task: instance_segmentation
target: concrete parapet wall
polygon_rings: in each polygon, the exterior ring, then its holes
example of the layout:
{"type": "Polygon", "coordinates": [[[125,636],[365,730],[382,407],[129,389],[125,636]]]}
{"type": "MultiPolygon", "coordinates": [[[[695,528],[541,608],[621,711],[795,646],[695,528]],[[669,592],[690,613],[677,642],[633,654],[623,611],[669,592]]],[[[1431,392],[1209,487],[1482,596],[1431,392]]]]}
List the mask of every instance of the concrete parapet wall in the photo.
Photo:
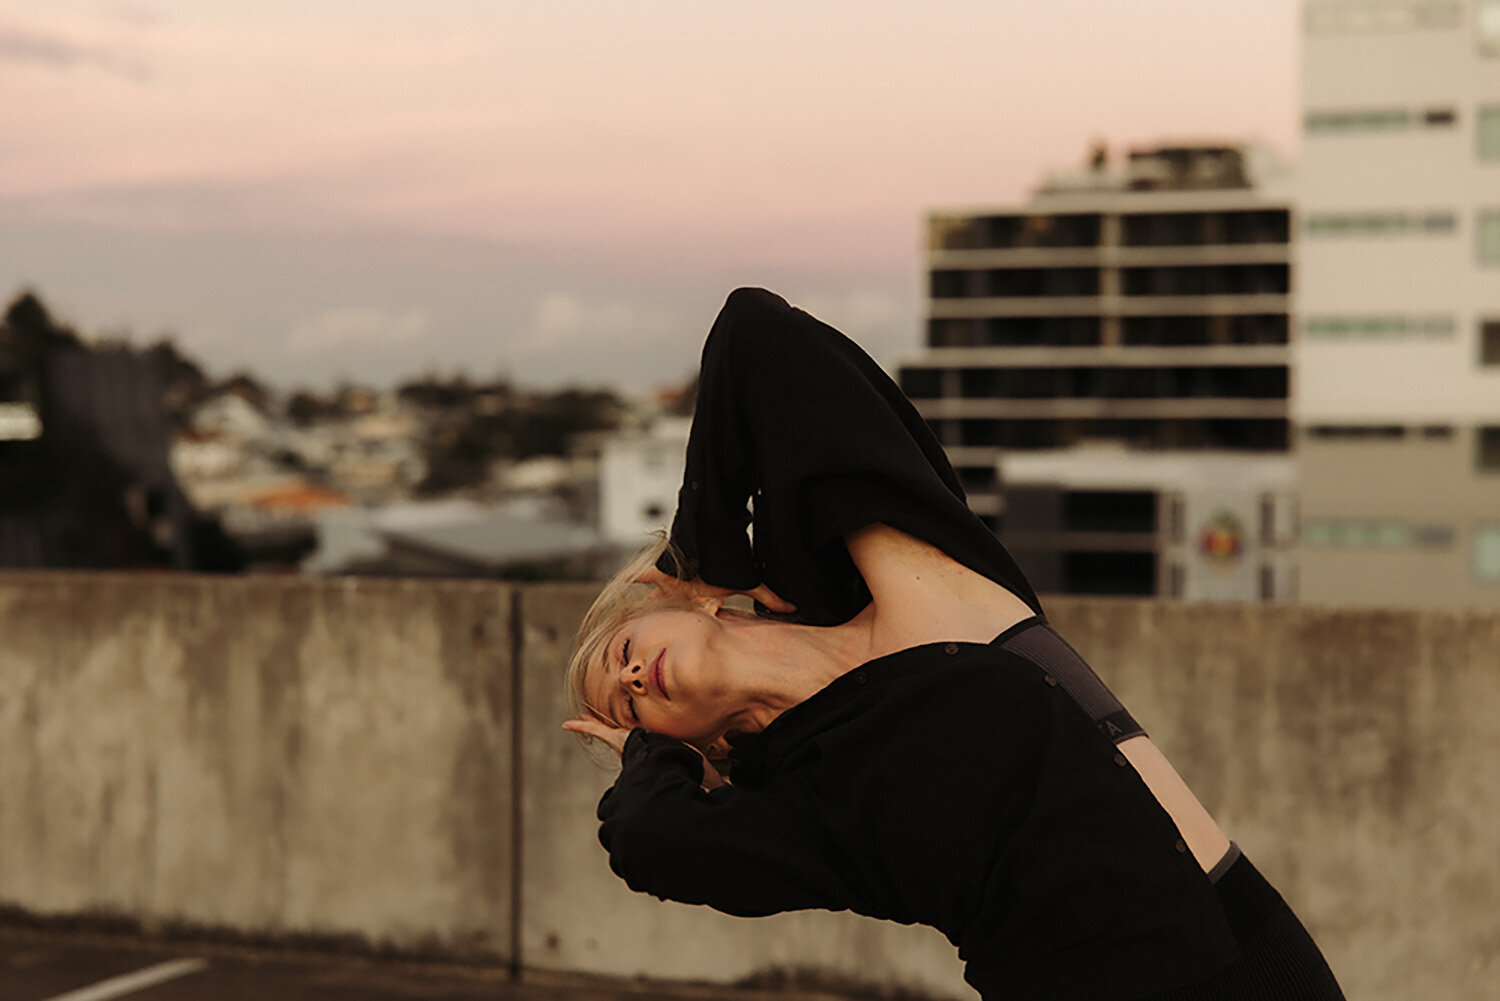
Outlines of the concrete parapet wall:
{"type": "Polygon", "coordinates": [[[119,915],[152,924],[198,925],[260,935],[354,936],[398,948],[444,947],[461,952],[507,957],[512,939],[512,670],[509,591],[492,586],[390,582],[312,584],[283,580],[27,574],[0,576],[0,902],[41,914],[119,915]]]}
{"type": "MultiPolygon", "coordinates": [[[[0,573],[0,904],[43,916],[111,916],[268,936],[310,934],[556,971],[730,982],[790,971],[893,989],[970,997],[950,946],[936,932],[817,912],[746,921],[632,894],[610,872],[595,837],[594,804],[612,776],[562,730],[561,663],[591,587],[414,581],[307,581],[0,573]]],[[[1500,786],[1489,774],[1500,753],[1500,615],[1053,599],[1049,615],[1126,701],[1216,816],[1304,916],[1353,999],[1488,999],[1500,973],[1500,786]]]]}

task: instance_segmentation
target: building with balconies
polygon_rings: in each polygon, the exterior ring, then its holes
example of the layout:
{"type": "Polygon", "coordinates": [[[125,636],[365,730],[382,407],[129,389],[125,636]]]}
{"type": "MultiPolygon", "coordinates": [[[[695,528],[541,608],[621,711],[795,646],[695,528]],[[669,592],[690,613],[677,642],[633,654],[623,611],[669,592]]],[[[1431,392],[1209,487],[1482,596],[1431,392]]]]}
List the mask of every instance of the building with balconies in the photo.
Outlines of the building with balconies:
{"type": "Polygon", "coordinates": [[[938,210],[928,217],[927,349],[900,369],[901,386],[936,430],[968,491],[971,507],[996,529],[1041,590],[1065,593],[1127,593],[1250,599],[1290,597],[1296,574],[1288,562],[1289,530],[1263,535],[1257,529],[1289,522],[1294,494],[1289,469],[1265,469],[1267,456],[1285,462],[1289,442],[1289,296],[1292,284],[1290,175],[1266,150],[1227,146],[1167,146],[1133,153],[1114,169],[1101,150],[1084,171],[1052,175],[1023,205],[938,210]],[[1202,524],[1184,527],[1182,538],[1221,539],[1212,526],[1242,525],[1231,551],[1203,551],[1172,542],[1170,512],[1200,508],[1202,524]],[[1202,499],[1215,493],[1182,468],[1196,459],[1212,459],[1214,474],[1234,482],[1244,504],[1188,504],[1185,490],[1202,499]],[[1101,532],[1068,515],[1125,501],[1140,509],[1127,528],[1101,532]],[[1105,484],[1094,467],[1100,444],[1172,461],[1110,465],[1118,475],[1105,484]],[[1200,558],[1221,568],[1254,566],[1225,588],[1181,561],[1200,558]],[[1261,471],[1242,477],[1226,473],[1241,458],[1261,471]],[[1044,454],[1048,462],[1004,465],[1004,458],[1044,454]],[[1235,512],[1268,506],[1272,514],[1245,519],[1235,512]]]}

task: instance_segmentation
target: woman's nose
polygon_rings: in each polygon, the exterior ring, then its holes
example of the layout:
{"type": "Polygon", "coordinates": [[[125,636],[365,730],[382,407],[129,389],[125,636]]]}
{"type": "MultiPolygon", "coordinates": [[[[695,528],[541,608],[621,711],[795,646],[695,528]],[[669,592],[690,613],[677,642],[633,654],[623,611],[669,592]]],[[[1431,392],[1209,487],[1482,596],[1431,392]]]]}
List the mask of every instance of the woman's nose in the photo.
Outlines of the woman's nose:
{"type": "Polygon", "coordinates": [[[644,666],[638,661],[632,661],[625,669],[622,675],[622,683],[628,688],[635,692],[642,693],[646,692],[646,685],[644,679],[644,666]]]}

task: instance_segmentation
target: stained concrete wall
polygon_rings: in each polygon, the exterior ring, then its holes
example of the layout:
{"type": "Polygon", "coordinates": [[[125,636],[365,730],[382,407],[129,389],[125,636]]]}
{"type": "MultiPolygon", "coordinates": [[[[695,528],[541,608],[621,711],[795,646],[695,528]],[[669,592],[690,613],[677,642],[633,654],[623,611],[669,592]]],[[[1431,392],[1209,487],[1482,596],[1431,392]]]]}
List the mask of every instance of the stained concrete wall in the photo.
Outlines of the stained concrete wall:
{"type": "Polygon", "coordinates": [[[117,915],[152,924],[185,924],[258,935],[348,936],[404,949],[435,947],[504,958],[512,941],[512,683],[510,592],[501,587],[453,583],[374,582],[307,584],[291,580],[0,574],[0,902],[42,915],[117,915]]]}
{"type": "MultiPolygon", "coordinates": [[[[103,914],[268,935],[308,933],[515,963],[528,969],[731,982],[788,970],[966,998],[955,957],[937,933],[819,912],[746,921],[631,894],[610,874],[594,835],[593,806],[612,776],[557,726],[567,712],[558,682],[566,646],[591,588],[424,582],[321,582],[0,574],[0,903],[42,915],[103,914]]],[[[1051,599],[1051,618],[1111,682],[1218,817],[1305,917],[1353,999],[1489,999],[1500,972],[1500,787],[1488,771],[1500,755],[1500,615],[1051,599]]]]}

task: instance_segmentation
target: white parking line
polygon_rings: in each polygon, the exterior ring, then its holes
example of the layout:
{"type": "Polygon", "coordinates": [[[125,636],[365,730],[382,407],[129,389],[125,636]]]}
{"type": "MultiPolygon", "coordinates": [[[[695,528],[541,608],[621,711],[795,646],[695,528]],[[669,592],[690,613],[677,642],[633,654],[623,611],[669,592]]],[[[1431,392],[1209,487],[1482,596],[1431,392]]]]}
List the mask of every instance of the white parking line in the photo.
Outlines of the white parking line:
{"type": "Polygon", "coordinates": [[[103,980],[95,984],[57,995],[46,1001],[105,1001],[138,991],[206,968],[209,964],[204,959],[180,959],[159,964],[131,973],[103,980]]]}

